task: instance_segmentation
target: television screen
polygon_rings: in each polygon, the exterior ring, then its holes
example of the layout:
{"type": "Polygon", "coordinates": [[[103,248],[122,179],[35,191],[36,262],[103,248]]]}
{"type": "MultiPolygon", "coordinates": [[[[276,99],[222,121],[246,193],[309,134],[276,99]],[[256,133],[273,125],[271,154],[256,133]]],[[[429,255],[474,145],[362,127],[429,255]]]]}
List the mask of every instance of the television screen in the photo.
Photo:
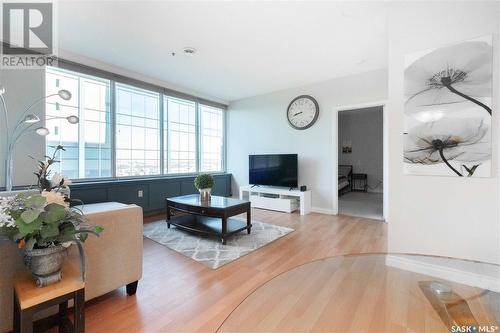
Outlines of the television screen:
{"type": "Polygon", "coordinates": [[[298,187],[298,167],[297,154],[270,154],[268,155],[249,155],[249,183],[253,185],[281,186],[284,187],[298,187]]]}

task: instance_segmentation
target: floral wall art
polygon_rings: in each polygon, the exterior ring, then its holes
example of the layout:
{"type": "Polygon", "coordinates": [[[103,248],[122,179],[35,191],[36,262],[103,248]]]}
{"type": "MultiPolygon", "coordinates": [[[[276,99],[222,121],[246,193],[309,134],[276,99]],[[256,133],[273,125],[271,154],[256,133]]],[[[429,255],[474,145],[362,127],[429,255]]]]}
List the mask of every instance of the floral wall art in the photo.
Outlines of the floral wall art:
{"type": "Polygon", "coordinates": [[[491,35],[463,42],[452,45],[405,56],[404,88],[405,92],[404,165],[405,173],[417,175],[434,175],[468,177],[491,177],[491,164],[492,68],[493,53],[491,35]]]}

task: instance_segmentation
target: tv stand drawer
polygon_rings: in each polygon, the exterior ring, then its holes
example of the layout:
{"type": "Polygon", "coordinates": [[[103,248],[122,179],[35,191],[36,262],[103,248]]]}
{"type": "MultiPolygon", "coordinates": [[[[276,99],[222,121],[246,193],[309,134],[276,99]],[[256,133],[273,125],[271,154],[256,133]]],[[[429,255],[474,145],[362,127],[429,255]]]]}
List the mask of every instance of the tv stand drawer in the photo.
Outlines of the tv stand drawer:
{"type": "Polygon", "coordinates": [[[285,212],[290,213],[298,209],[299,207],[298,200],[295,198],[270,197],[267,196],[251,194],[249,197],[252,207],[273,210],[285,212]]]}

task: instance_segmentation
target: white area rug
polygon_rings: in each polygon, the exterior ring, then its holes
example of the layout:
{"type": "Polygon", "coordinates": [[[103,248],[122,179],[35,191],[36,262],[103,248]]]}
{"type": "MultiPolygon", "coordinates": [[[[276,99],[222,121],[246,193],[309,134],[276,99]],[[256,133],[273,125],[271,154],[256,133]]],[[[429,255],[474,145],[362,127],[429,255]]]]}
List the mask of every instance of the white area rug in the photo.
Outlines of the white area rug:
{"type": "Polygon", "coordinates": [[[252,220],[252,225],[251,234],[248,235],[246,230],[228,237],[226,245],[222,245],[220,239],[214,236],[207,236],[192,232],[185,231],[174,226],[168,229],[165,220],[144,224],[144,236],[192,259],[212,269],[216,269],[245,255],[265,245],[286,235],[295,230],[288,228],[252,220]]]}

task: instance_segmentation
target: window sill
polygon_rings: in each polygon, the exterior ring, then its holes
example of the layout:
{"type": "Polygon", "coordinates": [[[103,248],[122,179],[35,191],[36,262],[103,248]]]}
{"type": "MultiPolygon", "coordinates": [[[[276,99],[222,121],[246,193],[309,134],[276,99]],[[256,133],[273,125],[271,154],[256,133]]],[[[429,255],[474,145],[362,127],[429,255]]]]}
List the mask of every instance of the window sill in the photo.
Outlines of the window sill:
{"type": "MultiPolygon", "coordinates": [[[[195,177],[201,173],[191,173],[189,174],[175,174],[152,176],[140,176],[126,177],[112,178],[82,179],[72,180],[70,187],[76,187],[93,184],[109,184],[122,183],[145,182],[151,182],[160,180],[164,180],[186,178],[191,178],[195,177]]],[[[206,172],[214,176],[227,175],[231,175],[226,172],[206,172]]]]}

